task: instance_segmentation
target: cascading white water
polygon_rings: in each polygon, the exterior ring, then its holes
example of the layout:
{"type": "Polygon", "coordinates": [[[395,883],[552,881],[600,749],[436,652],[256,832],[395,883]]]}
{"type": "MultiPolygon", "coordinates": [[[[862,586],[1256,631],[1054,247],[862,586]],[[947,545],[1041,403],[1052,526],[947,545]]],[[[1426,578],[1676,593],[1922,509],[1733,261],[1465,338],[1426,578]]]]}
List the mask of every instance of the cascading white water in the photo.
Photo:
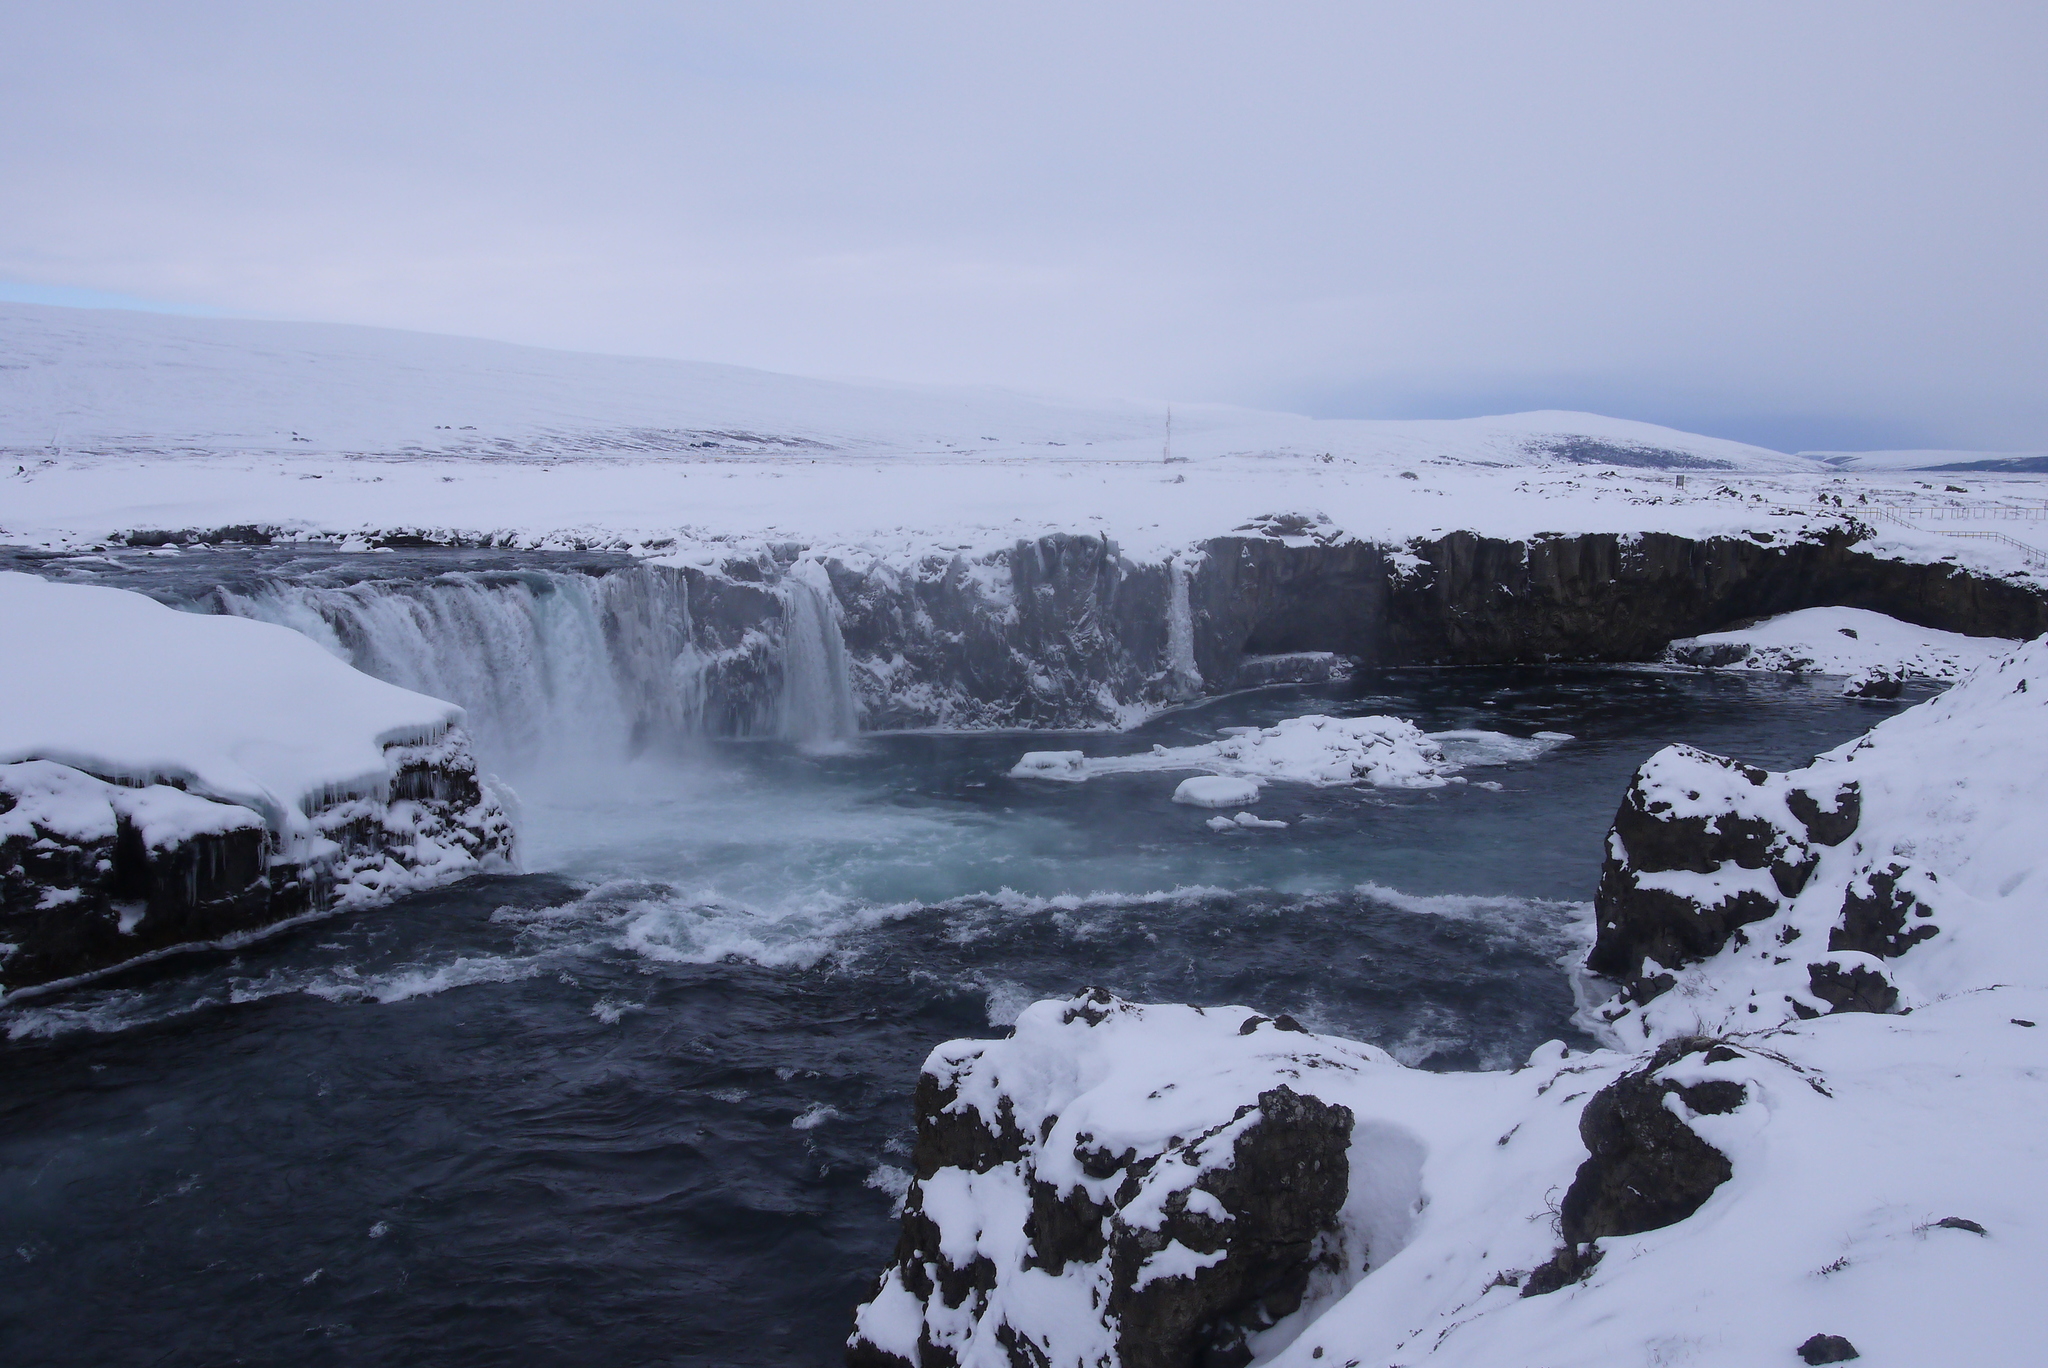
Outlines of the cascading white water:
{"type": "Polygon", "coordinates": [[[1195,658],[1190,586],[1193,567],[1202,559],[1201,553],[1171,557],[1168,562],[1169,592],[1167,624],[1168,632],[1168,666],[1173,686],[1179,695],[1190,696],[1201,692],[1204,681],[1195,658]]]}
{"type": "Polygon", "coordinates": [[[497,765],[520,769],[568,760],[611,759],[625,754],[650,733],[682,726],[683,697],[674,674],[688,636],[688,613],[679,584],[663,577],[636,574],[598,578],[557,572],[525,571],[506,574],[446,574],[427,581],[368,581],[342,588],[276,582],[248,595],[221,592],[224,611],[293,627],[369,674],[464,706],[479,749],[497,765]]]}
{"type": "Polygon", "coordinates": [[[837,602],[824,569],[817,561],[803,560],[793,565],[782,581],[785,611],[782,687],[779,704],[778,731],[784,738],[814,746],[844,741],[858,733],[859,711],[852,689],[850,664],[838,623],[837,602]]]}
{"type": "Polygon", "coordinates": [[[821,565],[806,560],[791,568],[780,586],[783,608],[779,643],[771,621],[719,646],[696,643],[687,582],[679,572],[643,566],[599,576],[549,570],[447,573],[420,580],[370,580],[343,587],[276,581],[250,593],[218,592],[221,611],[291,626],[369,674],[464,706],[478,750],[494,767],[510,772],[610,764],[648,747],[696,736],[771,733],[808,746],[832,745],[858,732],[859,713],[831,586],[821,565]],[[778,656],[781,688],[770,697],[778,656]]]}

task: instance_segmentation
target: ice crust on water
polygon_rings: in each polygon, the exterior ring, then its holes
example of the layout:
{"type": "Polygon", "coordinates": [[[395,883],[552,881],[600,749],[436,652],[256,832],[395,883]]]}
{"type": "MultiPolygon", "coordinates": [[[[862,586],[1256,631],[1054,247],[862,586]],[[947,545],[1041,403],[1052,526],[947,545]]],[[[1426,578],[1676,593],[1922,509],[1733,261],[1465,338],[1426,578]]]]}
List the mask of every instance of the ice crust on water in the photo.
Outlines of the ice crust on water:
{"type": "Polygon", "coordinates": [[[278,833],[304,832],[309,807],[347,796],[385,797],[394,771],[386,746],[431,743],[464,718],[461,708],[363,675],[289,628],[244,619],[177,612],[141,594],[93,586],[57,584],[26,574],[0,572],[0,621],[7,623],[9,668],[0,673],[0,763],[37,759],[135,783],[175,782],[198,794],[254,810],[278,833]]]}
{"type": "Polygon", "coordinates": [[[1551,731],[1527,739],[1479,729],[1426,733],[1407,720],[1389,716],[1343,718],[1315,714],[1286,719],[1269,728],[1226,727],[1219,741],[1182,747],[1154,746],[1149,754],[1091,757],[1080,751],[1028,751],[1009,771],[1010,777],[1082,782],[1098,775],[1195,769],[1212,771],[1216,778],[1249,781],[1251,798],[1226,796],[1248,790],[1211,785],[1204,779],[1185,780],[1175,792],[1172,801],[1219,807],[1254,801],[1260,783],[1283,781],[1322,787],[1356,784],[1393,788],[1433,788],[1457,782],[1456,771],[1469,766],[1495,766],[1531,761],[1572,737],[1551,731]]]}
{"type": "Polygon", "coordinates": [[[1887,670],[1938,681],[1952,681],[2021,645],[2005,638],[1975,637],[1918,626],[1875,611],[1843,607],[1819,607],[1783,614],[1746,627],[1673,641],[1667,657],[1678,663],[1747,671],[1854,675],[1873,670],[1887,670]]]}

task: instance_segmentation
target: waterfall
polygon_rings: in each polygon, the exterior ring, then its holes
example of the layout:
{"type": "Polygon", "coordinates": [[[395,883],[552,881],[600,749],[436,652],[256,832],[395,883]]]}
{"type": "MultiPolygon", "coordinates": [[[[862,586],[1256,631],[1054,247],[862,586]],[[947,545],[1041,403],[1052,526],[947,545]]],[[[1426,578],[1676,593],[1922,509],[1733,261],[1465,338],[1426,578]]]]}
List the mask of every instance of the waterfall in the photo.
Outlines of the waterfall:
{"type": "Polygon", "coordinates": [[[1177,556],[1169,559],[1167,566],[1169,579],[1167,664],[1170,684],[1177,696],[1191,696],[1201,693],[1204,682],[1195,658],[1190,588],[1193,567],[1202,557],[1177,556]]]}
{"type": "Polygon", "coordinates": [[[451,573],[420,581],[366,581],[343,587],[274,581],[250,593],[218,592],[221,611],[293,627],[368,674],[464,706],[475,743],[495,764],[521,769],[556,762],[615,758],[685,725],[676,672],[690,628],[681,583],[673,577],[636,573],[603,577],[523,569],[511,572],[451,573]]]}
{"type": "Polygon", "coordinates": [[[292,627],[368,674],[464,706],[476,747],[491,765],[509,772],[606,762],[696,737],[775,735],[813,747],[841,741],[858,732],[859,714],[829,578],[816,561],[802,561],[768,591],[753,590],[761,607],[721,610],[715,592],[697,621],[684,571],[643,565],[597,575],[548,569],[449,572],[418,579],[374,579],[345,586],[275,579],[247,592],[218,589],[204,607],[292,627]]]}
{"type": "Polygon", "coordinates": [[[849,661],[838,623],[838,607],[827,574],[818,561],[806,560],[794,564],[784,578],[784,635],[778,733],[785,738],[812,745],[844,741],[858,732],[858,707],[852,691],[849,661]]]}

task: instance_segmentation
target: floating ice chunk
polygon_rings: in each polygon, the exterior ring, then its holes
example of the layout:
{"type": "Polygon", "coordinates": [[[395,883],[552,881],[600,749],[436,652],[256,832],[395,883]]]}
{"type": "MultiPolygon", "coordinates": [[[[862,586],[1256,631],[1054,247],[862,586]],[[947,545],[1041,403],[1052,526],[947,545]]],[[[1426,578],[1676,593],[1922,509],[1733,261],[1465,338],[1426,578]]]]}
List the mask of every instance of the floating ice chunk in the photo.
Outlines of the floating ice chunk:
{"type": "Polygon", "coordinates": [[[1289,824],[1284,821],[1261,819],[1249,813],[1239,812],[1233,817],[1216,816],[1207,820],[1205,824],[1209,829],[1219,832],[1232,832],[1245,829],[1285,829],[1289,824]]]}
{"type": "Polygon", "coordinates": [[[1172,795],[1172,802],[1211,808],[1233,807],[1258,801],[1259,784],[1253,780],[1207,774],[1182,781],[1172,795]]]}
{"type": "MultiPolygon", "coordinates": [[[[1435,741],[1410,722],[1390,716],[1344,718],[1312,715],[1287,719],[1270,728],[1223,728],[1223,740],[1176,748],[1154,745],[1148,754],[1086,757],[1077,752],[1032,752],[1023,757],[1010,774],[1078,781],[1105,774],[1191,770],[1266,782],[1283,780],[1325,786],[1364,783],[1386,787],[1442,787],[1458,766],[1435,741]]],[[[1218,799],[1218,807],[1247,800],[1218,799]]],[[[1501,738],[1511,743],[1529,746],[1540,744],[1501,738]]]]}
{"type": "Polygon", "coordinates": [[[1540,733],[1532,737],[1524,738],[1487,730],[1453,730],[1428,734],[1442,747],[1445,757],[1458,766],[1496,766],[1533,761],[1571,736],[1560,733],[1540,733]]]}
{"type": "Polygon", "coordinates": [[[1080,783],[1088,777],[1084,753],[1079,751],[1038,751],[1026,753],[1009,772],[1009,777],[1027,777],[1080,783]]]}

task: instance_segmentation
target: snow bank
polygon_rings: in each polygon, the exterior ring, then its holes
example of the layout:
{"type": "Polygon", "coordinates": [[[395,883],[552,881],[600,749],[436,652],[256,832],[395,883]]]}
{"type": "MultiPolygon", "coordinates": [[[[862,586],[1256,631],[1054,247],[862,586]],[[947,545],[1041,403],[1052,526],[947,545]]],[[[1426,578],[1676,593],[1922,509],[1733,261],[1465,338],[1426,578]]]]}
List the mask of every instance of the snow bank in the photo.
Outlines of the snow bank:
{"type": "Polygon", "coordinates": [[[1938,680],[1954,680],[2020,644],[2009,639],[1972,637],[1913,625],[1877,612],[1843,607],[1820,607],[1784,614],[1743,628],[1673,641],[1667,657],[1675,663],[1704,667],[1776,672],[1854,675],[1880,670],[1938,680]]]}
{"type": "Polygon", "coordinates": [[[1549,731],[1528,739],[1472,729],[1426,735],[1411,722],[1390,716],[1344,718],[1309,715],[1286,719],[1269,728],[1229,727],[1220,741],[1173,748],[1157,745],[1143,755],[1089,757],[1080,751],[1028,752],[1009,771],[1010,777],[1082,782],[1097,775],[1199,769],[1250,784],[1226,787],[1198,779],[1183,782],[1172,800],[1219,808],[1254,801],[1261,782],[1297,782],[1319,787],[1358,784],[1394,788],[1432,788],[1459,781],[1452,777],[1464,766],[1500,765],[1532,760],[1572,737],[1549,731]]]}
{"type": "Polygon", "coordinates": [[[1142,1366],[1249,1352],[1284,1368],[1329,1368],[1330,1364],[1556,1365],[1789,1363],[1815,1333],[1845,1336],[1872,1362],[2029,1364],[2033,1270],[2048,1251],[2048,1197],[2034,1180],[2034,1117],[2045,1100],[2041,1035],[2009,1018],[2042,1019],[2048,993],[2016,989],[1899,1017],[1796,1023],[1760,1039],[1654,1061],[1545,1046],[1514,1074],[1436,1074],[1404,1068],[1372,1046],[1312,1035],[1239,1007],[1138,1006],[1099,994],[1025,1009],[1008,1040],[955,1042],[933,1051],[920,1086],[920,1136],[905,1214],[906,1250],[857,1317],[854,1364],[1142,1366]],[[1585,1279],[1545,1295],[1523,1295],[1558,1243],[1557,1204],[1588,1155],[1580,1124],[1588,1098],[1652,1067],[1677,1122],[1728,1158],[1732,1172],[1689,1218],[1607,1239],[1585,1279]],[[1262,1257],[1274,1244],[1234,1238],[1244,1222],[1271,1228],[1287,1181],[1242,1171],[1279,1145],[1248,1146],[1279,1103],[1297,1153],[1328,1154],[1329,1137],[1344,1131],[1344,1191],[1292,1263],[1262,1257]],[[1741,1102],[1714,1112],[1702,1083],[1740,1092],[1741,1102]]]}
{"type": "Polygon", "coordinates": [[[43,986],[194,944],[230,942],[309,913],[381,900],[509,863],[515,838],[501,802],[476,773],[457,707],[362,675],[290,629],[242,619],[180,613],[137,594],[0,573],[0,623],[9,655],[0,682],[0,991],[43,986]]]}
{"type": "Polygon", "coordinates": [[[239,618],[180,613],[140,594],[92,586],[58,584],[20,573],[0,573],[0,623],[10,663],[0,679],[0,762],[47,759],[107,778],[142,783],[170,782],[193,792],[256,810],[276,832],[303,831],[308,810],[344,796],[385,797],[395,770],[387,746],[434,741],[464,718],[461,708],[374,679],[341,662],[306,637],[283,627],[239,618]]]}

